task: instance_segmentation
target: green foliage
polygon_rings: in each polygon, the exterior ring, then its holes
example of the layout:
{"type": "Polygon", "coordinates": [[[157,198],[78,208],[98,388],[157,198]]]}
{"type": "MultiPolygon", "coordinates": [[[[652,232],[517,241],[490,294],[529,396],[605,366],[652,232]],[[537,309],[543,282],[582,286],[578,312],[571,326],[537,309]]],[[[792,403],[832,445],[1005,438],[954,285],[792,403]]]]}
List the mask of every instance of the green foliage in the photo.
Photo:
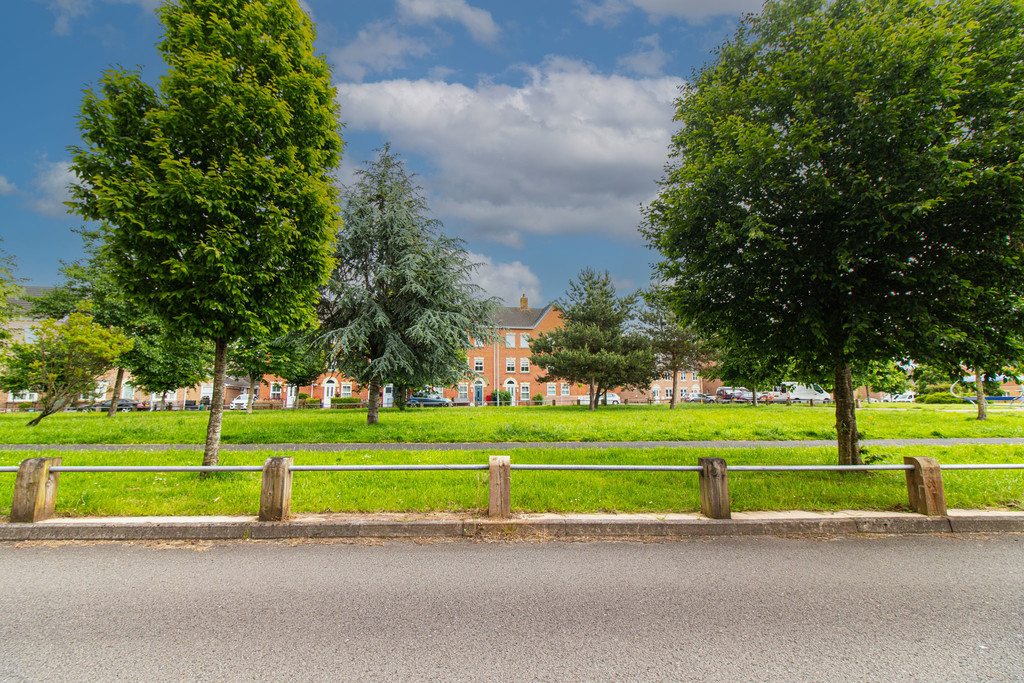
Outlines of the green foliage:
{"type": "Polygon", "coordinates": [[[916,402],[928,404],[961,404],[965,402],[961,399],[947,392],[937,392],[924,395],[920,395],[916,398],[916,402]]]}
{"type": "Polygon", "coordinates": [[[331,406],[339,405],[343,405],[358,404],[362,402],[359,397],[336,397],[331,398],[331,406]]]}
{"type": "Polygon", "coordinates": [[[899,394],[908,390],[911,386],[906,371],[900,364],[893,360],[871,361],[865,364],[861,364],[854,372],[854,385],[859,386],[867,386],[872,391],[893,394],[899,394]]]}
{"type": "Polygon", "coordinates": [[[493,400],[496,401],[497,406],[507,406],[511,405],[511,392],[504,390],[499,390],[496,394],[493,400]]]}
{"type": "Polygon", "coordinates": [[[1020,344],[1024,289],[1024,173],[1024,101],[1019,74],[1019,55],[1024,53],[1024,7],[1019,2],[968,0],[934,3],[927,0],[796,0],[767,3],[762,14],[749,17],[676,102],[680,128],[671,145],[672,163],[658,199],[647,209],[646,237],[665,257],[658,269],[682,318],[705,331],[718,331],[728,344],[768,349],[772,355],[793,360],[802,377],[834,373],[841,449],[857,444],[844,378],[850,367],[870,362],[970,355],[960,343],[972,337],[982,355],[1009,356],[1020,344]]]}
{"type": "Polygon", "coordinates": [[[41,414],[28,424],[37,425],[42,419],[63,408],[72,405],[79,395],[93,392],[99,376],[109,369],[117,356],[131,347],[131,341],[121,333],[107,329],[95,323],[89,316],[75,312],[62,321],[47,319],[32,326],[36,341],[14,343],[6,365],[0,372],[0,387],[10,392],[32,391],[40,394],[41,414]]]}
{"type": "Polygon", "coordinates": [[[22,293],[22,289],[18,284],[14,274],[14,260],[0,249],[0,351],[9,337],[9,333],[6,327],[14,312],[11,300],[22,293]]]}
{"type": "Polygon", "coordinates": [[[34,403],[27,401],[25,402],[21,402],[17,403],[17,407],[18,411],[22,412],[26,412],[33,408],[34,403]]]}
{"type": "MultiPolygon", "coordinates": [[[[720,356],[713,339],[696,331],[693,327],[682,324],[666,297],[664,290],[654,288],[643,294],[647,305],[639,314],[640,328],[648,338],[655,355],[656,369],[659,373],[669,373],[674,376],[680,371],[695,370],[703,370],[720,356]]],[[[673,406],[677,395],[673,392],[672,400],[673,406]]]]}
{"type": "Polygon", "coordinates": [[[297,400],[304,400],[309,399],[309,395],[305,393],[298,393],[297,396],[297,400]]]}
{"type": "MultiPolygon", "coordinates": [[[[374,162],[358,171],[358,182],[346,192],[342,210],[343,226],[337,237],[336,267],[321,295],[321,338],[338,368],[369,388],[373,402],[380,387],[393,382],[397,387],[453,384],[466,376],[465,350],[472,339],[489,340],[495,333],[489,325],[495,301],[478,298],[480,289],[470,282],[476,266],[470,263],[460,241],[441,236],[439,222],[426,217],[427,205],[399,159],[385,145],[374,162]]],[[[366,419],[371,423],[377,419],[372,408],[366,419]]]]}
{"type": "MultiPolygon", "coordinates": [[[[564,299],[555,302],[556,309],[562,313],[564,327],[540,335],[530,341],[531,363],[548,369],[547,374],[540,378],[540,382],[564,381],[589,384],[592,397],[615,387],[646,389],[658,373],[651,344],[644,334],[629,330],[638,296],[617,297],[615,288],[607,271],[601,274],[587,267],[572,281],[564,299]]],[[[597,400],[590,400],[590,410],[596,410],[597,400]]]]}
{"type": "Polygon", "coordinates": [[[533,403],[537,405],[543,405],[545,395],[537,393],[532,398],[533,403]]]}

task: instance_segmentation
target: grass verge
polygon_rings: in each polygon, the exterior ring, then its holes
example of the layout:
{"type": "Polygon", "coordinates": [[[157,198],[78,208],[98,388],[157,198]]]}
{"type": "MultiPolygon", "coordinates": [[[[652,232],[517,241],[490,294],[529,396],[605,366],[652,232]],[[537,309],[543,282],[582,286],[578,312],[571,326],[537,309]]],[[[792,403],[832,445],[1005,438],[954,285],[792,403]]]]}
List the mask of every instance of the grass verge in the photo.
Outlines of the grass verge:
{"type": "MultiPolygon", "coordinates": [[[[229,411],[224,416],[222,438],[224,443],[328,443],[499,442],[725,440],[835,440],[835,415],[831,407],[784,406],[700,405],[687,404],[670,411],[667,406],[606,406],[592,413],[584,407],[546,407],[383,410],[379,425],[367,426],[364,410],[265,411],[251,414],[229,411]]],[[[25,426],[30,416],[19,414],[0,415],[0,444],[107,444],[203,443],[209,414],[200,412],[159,413],[123,413],[111,418],[98,414],[65,413],[54,415],[32,428],[25,426]]],[[[976,421],[972,413],[916,407],[908,409],[865,409],[858,412],[858,428],[864,438],[1024,437],[1024,411],[995,412],[984,422],[976,421]]]]}
{"type": "MultiPolygon", "coordinates": [[[[260,477],[259,473],[224,473],[201,480],[196,473],[64,473],[60,478],[56,508],[57,516],[254,515],[258,512],[260,477]]],[[[486,511],[487,502],[487,474],[479,471],[428,472],[296,473],[293,479],[293,512],[486,511]]],[[[533,512],[691,512],[699,509],[697,473],[559,472],[513,471],[512,509],[533,512]]],[[[908,510],[903,472],[851,473],[733,473],[729,473],[733,510],[837,510],[841,509],[908,510]]],[[[695,465],[701,456],[724,457],[729,464],[834,464],[835,451],[829,448],[792,449],[516,449],[504,452],[516,463],[640,464],[695,465]]],[[[1024,470],[1005,471],[948,471],[944,473],[947,502],[950,508],[1024,508],[1024,470]]],[[[297,464],[368,464],[487,463],[488,451],[390,452],[355,451],[341,453],[289,452],[297,464]]],[[[195,464],[195,452],[26,452],[0,451],[0,465],[15,465],[28,456],[60,455],[66,465],[154,465],[195,464]]],[[[901,463],[904,455],[932,456],[942,463],[1024,462],[1024,448],[1007,446],[955,446],[938,448],[917,446],[886,449],[880,462],[901,463]]],[[[0,474],[0,516],[9,514],[15,474],[0,474]]],[[[225,453],[221,464],[259,464],[272,453],[225,453]]]]}

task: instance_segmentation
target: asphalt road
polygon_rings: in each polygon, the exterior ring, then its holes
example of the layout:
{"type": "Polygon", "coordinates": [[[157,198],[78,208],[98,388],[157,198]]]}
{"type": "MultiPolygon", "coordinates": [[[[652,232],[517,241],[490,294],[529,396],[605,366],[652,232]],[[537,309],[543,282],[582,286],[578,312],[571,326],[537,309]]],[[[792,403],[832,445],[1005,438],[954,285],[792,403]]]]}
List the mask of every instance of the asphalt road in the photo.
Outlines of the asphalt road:
{"type": "Polygon", "coordinates": [[[355,544],[333,543],[113,544],[27,545],[0,544],[0,680],[263,680],[318,681],[468,680],[709,681],[1018,681],[1024,679],[1024,536],[927,536],[816,538],[717,538],[654,543],[471,542],[355,544]]]}

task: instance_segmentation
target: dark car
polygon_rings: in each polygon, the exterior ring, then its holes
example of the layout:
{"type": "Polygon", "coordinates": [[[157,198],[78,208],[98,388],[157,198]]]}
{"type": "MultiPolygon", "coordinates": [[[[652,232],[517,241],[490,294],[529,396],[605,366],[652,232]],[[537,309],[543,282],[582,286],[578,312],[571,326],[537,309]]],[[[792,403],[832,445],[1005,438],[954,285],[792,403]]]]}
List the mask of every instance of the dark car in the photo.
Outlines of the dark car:
{"type": "Polygon", "coordinates": [[[415,395],[408,398],[407,402],[407,406],[412,407],[451,407],[454,403],[450,400],[442,397],[422,396],[415,395]]]}
{"type": "MultiPolygon", "coordinates": [[[[130,412],[138,410],[144,410],[149,408],[148,402],[125,399],[118,399],[116,411],[121,412],[130,412]]],[[[109,400],[92,404],[85,404],[81,405],[76,409],[80,412],[87,412],[91,409],[96,411],[105,412],[109,410],[111,403],[109,400]]]]}
{"type": "Polygon", "coordinates": [[[721,403],[744,402],[752,402],[753,398],[752,392],[748,389],[744,387],[720,387],[716,392],[716,402],[721,403]]]}

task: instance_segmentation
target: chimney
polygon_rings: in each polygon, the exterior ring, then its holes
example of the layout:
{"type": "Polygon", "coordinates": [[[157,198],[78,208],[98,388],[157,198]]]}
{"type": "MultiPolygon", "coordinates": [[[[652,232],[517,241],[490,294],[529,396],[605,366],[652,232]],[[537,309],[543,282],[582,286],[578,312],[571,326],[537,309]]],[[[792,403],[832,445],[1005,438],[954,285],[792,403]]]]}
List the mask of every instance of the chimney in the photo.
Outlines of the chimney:
{"type": "Polygon", "coordinates": [[[521,296],[520,305],[520,310],[524,311],[528,310],[528,300],[525,293],[521,296]]]}

